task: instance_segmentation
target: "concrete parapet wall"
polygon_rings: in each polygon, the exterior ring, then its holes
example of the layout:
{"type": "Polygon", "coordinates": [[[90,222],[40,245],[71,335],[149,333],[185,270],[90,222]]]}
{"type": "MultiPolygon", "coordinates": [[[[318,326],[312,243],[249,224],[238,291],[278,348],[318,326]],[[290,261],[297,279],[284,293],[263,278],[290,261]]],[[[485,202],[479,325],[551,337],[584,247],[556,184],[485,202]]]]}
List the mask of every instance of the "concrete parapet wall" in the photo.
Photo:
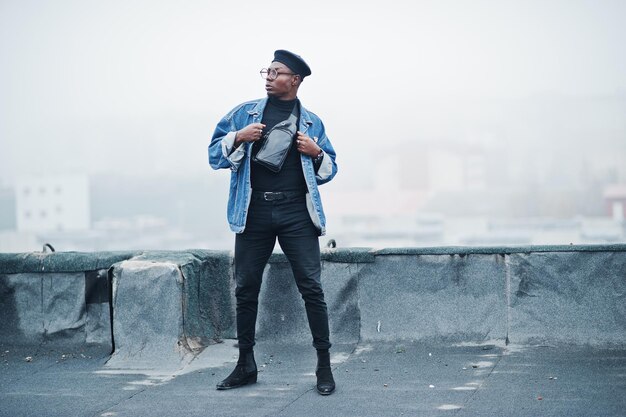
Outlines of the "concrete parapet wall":
{"type": "Polygon", "coordinates": [[[572,251],[551,253],[519,253],[510,255],[507,263],[508,279],[508,329],[509,339],[515,343],[532,344],[545,343],[554,344],[561,343],[599,345],[626,345],[626,252],[620,251],[602,252],[572,251]]]}
{"type": "MultiPolygon", "coordinates": [[[[259,314],[257,324],[257,339],[262,340],[284,340],[288,342],[299,342],[312,343],[312,338],[309,330],[303,301],[299,293],[289,264],[284,256],[275,256],[265,269],[259,304],[259,314]]],[[[359,277],[363,264],[358,262],[350,263],[336,262],[329,256],[322,263],[322,284],[329,313],[329,319],[333,343],[356,343],[360,336],[360,312],[358,292],[359,277]]]]}
{"type": "MultiPolygon", "coordinates": [[[[568,246],[483,248],[415,248],[372,250],[366,248],[328,249],[323,251],[322,281],[330,314],[332,339],[335,343],[353,343],[360,340],[429,340],[449,342],[480,342],[498,340],[521,344],[555,344],[626,345],[626,245],[568,246]]],[[[212,342],[235,337],[235,309],[232,256],[229,251],[192,250],[179,252],[61,253],[41,254],[0,254],[0,340],[5,344],[66,343],[75,345],[97,343],[116,348],[111,361],[164,358],[180,361],[212,342]]],[[[273,255],[265,271],[258,321],[258,339],[298,343],[311,341],[303,305],[284,255],[273,255]]]]}
{"type": "Polygon", "coordinates": [[[114,366],[132,360],[136,366],[158,362],[174,364],[185,361],[210,343],[235,336],[231,270],[232,261],[228,252],[191,251],[187,252],[147,252],[112,266],[112,284],[113,338],[115,350],[108,365],[114,366]]]}
{"type": "Polygon", "coordinates": [[[30,272],[14,274],[0,274],[0,342],[4,344],[19,345],[38,345],[46,343],[54,345],[66,345],[101,344],[111,346],[111,327],[109,297],[109,283],[106,270],[54,273],[36,273],[30,272]]]}
{"type": "Polygon", "coordinates": [[[361,303],[361,338],[376,340],[413,339],[432,339],[457,342],[483,342],[489,340],[499,340],[517,344],[579,344],[599,346],[622,346],[626,344],[626,244],[608,245],[485,247],[399,248],[374,251],[376,263],[363,269],[359,284],[361,303]]]}
{"type": "Polygon", "coordinates": [[[87,344],[94,344],[112,347],[109,268],[115,263],[134,256],[134,252],[111,252],[89,253],[67,252],[63,253],[26,253],[14,254],[0,253],[0,336],[0,343],[7,345],[40,345],[81,346],[87,344]]]}
{"type": "Polygon", "coordinates": [[[493,339],[505,339],[507,326],[506,313],[504,259],[499,255],[492,254],[444,255],[420,255],[387,254],[377,256],[375,262],[364,267],[360,276],[359,293],[361,308],[361,334],[363,339],[384,340],[388,341],[400,339],[435,339],[459,342],[464,341],[478,342],[493,339]]]}

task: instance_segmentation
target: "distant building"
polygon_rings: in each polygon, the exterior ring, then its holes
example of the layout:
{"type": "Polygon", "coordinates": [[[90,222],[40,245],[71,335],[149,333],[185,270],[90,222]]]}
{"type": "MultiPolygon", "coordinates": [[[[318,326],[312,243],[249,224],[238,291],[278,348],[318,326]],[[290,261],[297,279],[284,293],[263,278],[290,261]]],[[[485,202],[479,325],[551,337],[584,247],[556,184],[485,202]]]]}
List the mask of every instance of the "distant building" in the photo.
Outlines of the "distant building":
{"type": "Polygon", "coordinates": [[[6,230],[10,230],[14,231],[16,228],[15,203],[15,193],[13,188],[5,188],[0,185],[0,231],[6,230]]]}
{"type": "Polygon", "coordinates": [[[615,220],[620,221],[624,220],[626,217],[626,184],[608,185],[604,191],[604,198],[607,214],[615,220]]]}
{"type": "Polygon", "coordinates": [[[71,231],[88,230],[90,226],[89,182],[87,176],[75,175],[71,176],[54,176],[21,178],[17,180],[15,189],[16,215],[17,230],[21,232],[28,232],[71,231]]]}
{"type": "Polygon", "coordinates": [[[479,147],[446,145],[437,146],[426,150],[427,156],[428,189],[433,193],[439,192],[472,190],[474,191],[487,189],[486,159],[484,154],[479,147]]]}

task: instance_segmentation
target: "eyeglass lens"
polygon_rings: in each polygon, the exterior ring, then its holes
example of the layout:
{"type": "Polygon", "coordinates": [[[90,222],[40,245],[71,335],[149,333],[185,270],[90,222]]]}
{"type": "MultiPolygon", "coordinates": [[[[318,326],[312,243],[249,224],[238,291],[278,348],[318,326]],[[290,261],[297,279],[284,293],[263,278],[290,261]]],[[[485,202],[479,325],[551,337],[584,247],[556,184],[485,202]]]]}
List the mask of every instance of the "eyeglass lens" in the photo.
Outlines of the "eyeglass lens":
{"type": "Polygon", "coordinates": [[[263,68],[260,72],[261,75],[263,79],[269,79],[271,80],[276,78],[278,74],[277,70],[273,69],[263,68]]]}

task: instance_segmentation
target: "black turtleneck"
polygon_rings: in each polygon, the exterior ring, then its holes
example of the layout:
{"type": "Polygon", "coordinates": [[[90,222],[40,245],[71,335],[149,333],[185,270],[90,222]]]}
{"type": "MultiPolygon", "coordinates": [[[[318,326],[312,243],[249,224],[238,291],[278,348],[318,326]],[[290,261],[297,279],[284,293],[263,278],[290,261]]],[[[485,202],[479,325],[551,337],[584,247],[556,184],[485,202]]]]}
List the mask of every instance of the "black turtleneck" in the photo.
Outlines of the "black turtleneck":
{"type": "MultiPolygon", "coordinates": [[[[251,184],[254,191],[296,191],[305,193],[307,189],[301,165],[300,154],[297,150],[295,140],[293,140],[292,145],[287,155],[286,159],[280,172],[276,173],[257,163],[252,162],[251,167],[251,184]]],[[[294,105],[298,104],[298,119],[299,117],[299,104],[297,99],[291,100],[280,100],[274,97],[270,96],[265,108],[262,119],[262,123],[266,125],[262,133],[263,137],[272,128],[278,123],[288,119],[293,109],[294,105]]],[[[256,155],[265,139],[261,139],[253,144],[252,151],[252,156],[256,155]]]]}

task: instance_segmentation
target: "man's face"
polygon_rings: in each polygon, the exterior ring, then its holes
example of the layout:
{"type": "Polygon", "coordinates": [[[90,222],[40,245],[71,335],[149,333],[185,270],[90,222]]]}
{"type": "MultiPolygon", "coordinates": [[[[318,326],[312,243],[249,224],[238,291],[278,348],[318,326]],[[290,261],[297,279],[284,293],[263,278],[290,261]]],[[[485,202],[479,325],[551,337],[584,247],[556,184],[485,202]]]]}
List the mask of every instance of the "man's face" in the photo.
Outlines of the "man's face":
{"type": "Polygon", "coordinates": [[[275,79],[270,79],[269,76],[266,80],[265,86],[267,94],[282,99],[292,99],[296,97],[298,85],[297,75],[290,75],[294,73],[285,65],[279,62],[272,62],[268,69],[275,69],[278,73],[275,79]]]}

